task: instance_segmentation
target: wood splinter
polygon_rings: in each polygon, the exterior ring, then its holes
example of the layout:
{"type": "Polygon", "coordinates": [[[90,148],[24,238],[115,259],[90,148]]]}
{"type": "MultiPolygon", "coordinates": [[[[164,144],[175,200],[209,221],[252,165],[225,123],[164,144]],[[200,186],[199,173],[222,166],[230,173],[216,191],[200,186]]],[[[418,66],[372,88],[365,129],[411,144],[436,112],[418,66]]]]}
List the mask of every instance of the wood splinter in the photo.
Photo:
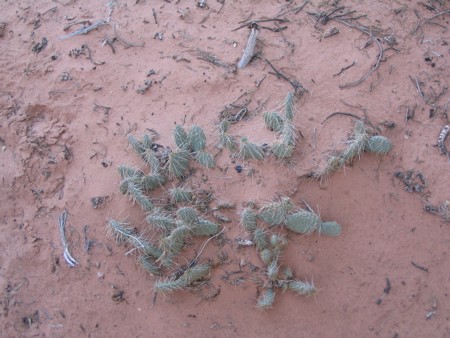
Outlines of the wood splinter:
{"type": "Polygon", "coordinates": [[[240,60],[237,65],[237,68],[241,69],[245,67],[246,67],[253,57],[258,35],[259,35],[259,31],[260,27],[255,23],[250,24],[251,31],[250,36],[249,36],[246,47],[242,56],[240,60]]]}
{"type": "Polygon", "coordinates": [[[438,140],[438,147],[441,153],[441,154],[448,155],[449,153],[450,152],[446,149],[445,142],[450,130],[450,126],[449,125],[445,125],[442,129],[439,135],[438,140]]]}

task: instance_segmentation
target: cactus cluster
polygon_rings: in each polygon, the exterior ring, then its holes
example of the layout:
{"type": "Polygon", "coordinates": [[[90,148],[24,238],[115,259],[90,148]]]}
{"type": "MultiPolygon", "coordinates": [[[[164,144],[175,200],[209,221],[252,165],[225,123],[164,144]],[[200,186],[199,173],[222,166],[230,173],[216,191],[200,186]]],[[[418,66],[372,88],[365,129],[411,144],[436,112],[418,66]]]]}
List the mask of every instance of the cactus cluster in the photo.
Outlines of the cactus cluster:
{"type": "Polygon", "coordinates": [[[202,128],[197,125],[192,126],[188,132],[181,126],[177,125],[174,130],[173,135],[175,143],[177,147],[174,151],[169,154],[168,168],[171,175],[182,180],[189,168],[189,163],[190,159],[193,159],[203,166],[210,169],[215,168],[215,162],[213,156],[209,153],[205,151],[206,143],[206,136],[202,128]]]}
{"type": "Polygon", "coordinates": [[[347,164],[350,164],[356,157],[360,157],[365,150],[379,155],[385,155],[391,150],[392,146],[390,140],[383,136],[377,135],[370,135],[373,133],[368,126],[361,120],[357,120],[355,124],[354,129],[350,138],[346,143],[346,147],[339,153],[330,156],[327,160],[326,164],[321,168],[313,172],[313,177],[320,179],[328,176],[332,173],[341,169],[347,164]]]}
{"type": "MultiPolygon", "coordinates": [[[[319,216],[308,206],[308,210],[300,209],[294,206],[290,198],[283,196],[262,206],[257,213],[255,212],[256,217],[265,222],[269,227],[284,226],[289,230],[296,233],[312,235],[313,231],[323,235],[335,237],[341,233],[341,227],[336,221],[327,222],[323,222],[319,216]]],[[[243,219],[243,215],[249,218],[249,211],[247,207],[241,214],[241,223],[246,224],[250,223],[252,227],[244,226],[245,229],[256,229],[256,219],[254,224],[243,219]]]]}
{"type": "Polygon", "coordinates": [[[175,275],[169,278],[164,279],[156,280],[154,284],[154,292],[165,295],[192,285],[194,283],[208,276],[210,272],[211,266],[208,264],[199,264],[191,267],[187,267],[182,274],[177,278],[175,273],[175,275]]]}
{"type": "Polygon", "coordinates": [[[297,143],[297,136],[298,132],[293,123],[293,119],[295,114],[294,93],[290,92],[289,91],[281,107],[280,111],[270,111],[263,114],[264,121],[267,128],[277,133],[278,139],[270,145],[271,152],[277,159],[282,160],[288,159],[293,156],[294,148],[297,143]]]}
{"type": "MultiPolygon", "coordinates": [[[[199,216],[195,208],[187,205],[195,203],[192,189],[186,186],[176,186],[168,190],[172,206],[156,205],[149,195],[153,191],[165,185],[169,178],[184,179],[189,170],[189,164],[191,160],[195,160],[205,168],[214,168],[214,158],[205,151],[206,145],[206,137],[202,128],[198,126],[192,126],[187,133],[183,127],[177,125],[174,129],[173,136],[176,147],[172,151],[167,146],[162,153],[158,151],[160,146],[155,144],[153,135],[145,134],[141,140],[132,135],[127,136],[130,146],[149,168],[148,173],[136,168],[126,165],[119,165],[118,170],[121,180],[119,186],[120,191],[141,207],[146,214],[146,221],[151,226],[153,235],[159,234],[158,238],[151,243],[143,233],[139,233],[125,221],[118,221],[110,218],[107,222],[108,234],[115,238],[117,243],[127,245],[132,248],[127,252],[139,252],[138,261],[144,269],[154,275],[160,275],[165,268],[170,268],[176,258],[183,250],[186,238],[194,236],[212,236],[220,233],[220,226],[216,223],[199,216]]],[[[209,272],[210,265],[192,264],[179,278],[162,279],[155,282],[155,292],[165,293],[188,286],[192,283],[206,276],[209,272]]]]}
{"type": "MultiPolygon", "coordinates": [[[[210,211],[219,223],[233,222],[218,211],[222,208],[234,208],[234,204],[225,204],[212,210],[208,209],[212,194],[201,194],[186,183],[190,170],[190,161],[195,161],[209,170],[215,167],[214,157],[206,151],[207,139],[204,130],[196,124],[188,130],[178,124],[173,131],[174,148],[166,147],[155,143],[155,134],[144,134],[141,140],[128,134],[128,144],[147,166],[146,171],[127,165],[119,165],[118,170],[120,178],[119,190],[142,208],[151,237],[139,232],[127,222],[110,219],[106,222],[108,233],[119,244],[128,246],[128,252],[136,255],[141,266],[151,274],[158,277],[153,286],[155,294],[166,294],[196,285],[210,274],[214,264],[199,263],[199,256],[189,260],[182,254],[188,239],[195,237],[210,237],[204,244],[224,231],[220,225],[206,218],[205,214],[210,211]],[[174,180],[178,182],[168,189],[165,198],[150,198],[154,192],[174,180]],[[187,266],[179,266],[187,262],[187,266]]],[[[322,221],[320,216],[309,206],[305,209],[297,207],[289,197],[281,196],[258,207],[250,202],[239,214],[241,227],[246,231],[264,266],[262,289],[257,300],[257,307],[263,309],[272,307],[278,293],[288,291],[307,296],[316,292],[314,283],[296,279],[291,269],[283,264],[283,252],[288,243],[285,230],[298,234],[309,235],[315,232],[321,235],[335,237],[341,234],[342,226],[334,221],[322,221]]],[[[263,116],[265,125],[277,135],[276,141],[269,145],[263,145],[251,142],[246,136],[237,141],[229,132],[230,124],[229,120],[222,120],[218,127],[217,147],[234,153],[233,158],[263,160],[270,154],[281,160],[289,160],[294,154],[298,132],[293,123],[295,114],[294,93],[288,93],[281,108],[277,111],[266,112],[263,116]]],[[[374,134],[362,121],[357,121],[351,137],[346,143],[345,150],[334,156],[330,156],[324,168],[315,172],[313,176],[321,178],[341,168],[366,151],[384,155],[392,148],[388,138],[374,134]]]]}
{"type": "Polygon", "coordinates": [[[222,120],[219,125],[218,130],[218,139],[217,146],[222,149],[225,148],[232,152],[236,151],[238,147],[235,138],[231,135],[229,134],[230,122],[227,120],[222,120]]]}
{"type": "Polygon", "coordinates": [[[233,136],[229,134],[230,122],[225,119],[219,123],[218,132],[218,139],[217,146],[222,149],[225,148],[236,154],[233,155],[242,160],[254,159],[257,160],[263,160],[269,152],[278,159],[286,160],[292,157],[295,145],[297,144],[297,136],[298,132],[293,123],[295,109],[294,104],[294,93],[289,92],[286,97],[279,111],[268,111],[263,114],[263,118],[267,128],[277,133],[277,140],[270,145],[259,144],[251,141],[245,136],[240,138],[239,143],[233,136]]]}
{"type": "Polygon", "coordinates": [[[266,309],[272,307],[276,297],[277,290],[285,291],[290,290],[302,295],[312,295],[316,290],[314,284],[307,281],[303,281],[295,279],[291,269],[287,267],[282,266],[282,253],[288,242],[286,237],[280,233],[282,226],[291,231],[303,234],[310,234],[315,231],[319,233],[331,236],[336,236],[340,234],[341,230],[341,226],[336,222],[322,222],[319,216],[312,211],[308,211],[297,208],[292,202],[290,198],[284,196],[263,205],[258,209],[253,203],[249,203],[240,213],[240,223],[242,227],[249,235],[265,267],[265,279],[264,288],[261,292],[257,302],[257,308],[266,309]],[[259,219],[268,226],[268,228],[258,224],[259,219]]]}

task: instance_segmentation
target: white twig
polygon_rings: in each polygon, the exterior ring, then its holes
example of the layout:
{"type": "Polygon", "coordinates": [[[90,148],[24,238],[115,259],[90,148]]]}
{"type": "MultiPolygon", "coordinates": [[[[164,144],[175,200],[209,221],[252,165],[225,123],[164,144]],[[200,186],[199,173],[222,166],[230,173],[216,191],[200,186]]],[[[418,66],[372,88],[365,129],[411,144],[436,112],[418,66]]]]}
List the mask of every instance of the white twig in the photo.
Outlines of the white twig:
{"type": "Polygon", "coordinates": [[[65,210],[60,216],[58,220],[59,224],[59,228],[62,242],[64,248],[64,252],[63,255],[65,260],[70,267],[75,267],[78,263],[72,256],[69,250],[68,244],[65,235],[65,226],[67,218],[67,210],[65,210]]]}
{"type": "Polygon", "coordinates": [[[59,37],[60,40],[64,40],[70,38],[74,36],[79,35],[87,34],[93,30],[94,30],[104,25],[108,24],[108,21],[103,19],[100,19],[91,25],[86,27],[81,28],[69,34],[62,36],[59,37]]]}
{"type": "Polygon", "coordinates": [[[251,28],[251,32],[247,42],[247,44],[243,54],[237,66],[240,69],[244,68],[251,60],[254,54],[254,50],[256,45],[257,39],[259,32],[259,28],[256,24],[251,28]]]}

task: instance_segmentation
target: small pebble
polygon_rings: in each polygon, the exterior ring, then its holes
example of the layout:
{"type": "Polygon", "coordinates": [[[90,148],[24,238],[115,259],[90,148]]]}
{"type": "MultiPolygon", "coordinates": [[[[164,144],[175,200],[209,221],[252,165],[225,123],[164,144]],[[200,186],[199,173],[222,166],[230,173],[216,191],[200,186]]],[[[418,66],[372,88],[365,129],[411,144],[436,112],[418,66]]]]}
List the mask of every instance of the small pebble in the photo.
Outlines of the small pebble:
{"type": "Polygon", "coordinates": [[[235,170],[238,172],[236,173],[241,173],[243,169],[241,165],[237,165],[235,168],[235,170]]]}

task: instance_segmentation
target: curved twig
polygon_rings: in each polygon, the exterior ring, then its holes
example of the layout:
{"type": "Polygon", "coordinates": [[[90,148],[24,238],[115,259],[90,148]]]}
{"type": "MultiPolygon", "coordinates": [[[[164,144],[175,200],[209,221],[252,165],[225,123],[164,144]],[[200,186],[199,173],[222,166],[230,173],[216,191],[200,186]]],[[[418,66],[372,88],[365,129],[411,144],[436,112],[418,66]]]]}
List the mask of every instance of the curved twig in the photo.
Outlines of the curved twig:
{"type": "Polygon", "coordinates": [[[421,24],[420,25],[420,22],[411,34],[415,34],[420,28],[429,22],[437,17],[438,17],[445,14],[450,13],[450,9],[437,13],[436,15],[435,15],[427,19],[421,24]]]}
{"type": "Polygon", "coordinates": [[[349,23],[344,20],[336,18],[332,19],[352,28],[356,29],[364,34],[368,35],[370,39],[374,41],[377,45],[379,52],[375,63],[368,72],[359,79],[351,82],[339,85],[340,89],[352,87],[356,86],[360,84],[366,80],[371,74],[377,70],[380,64],[383,57],[384,51],[383,47],[382,47],[380,42],[376,38],[366,27],[354,25],[349,23]]]}
{"type": "Polygon", "coordinates": [[[334,116],[340,115],[345,116],[349,116],[359,120],[360,120],[364,119],[355,114],[347,112],[334,112],[332,113],[326,117],[322,123],[322,124],[326,122],[329,119],[334,116]]]}

